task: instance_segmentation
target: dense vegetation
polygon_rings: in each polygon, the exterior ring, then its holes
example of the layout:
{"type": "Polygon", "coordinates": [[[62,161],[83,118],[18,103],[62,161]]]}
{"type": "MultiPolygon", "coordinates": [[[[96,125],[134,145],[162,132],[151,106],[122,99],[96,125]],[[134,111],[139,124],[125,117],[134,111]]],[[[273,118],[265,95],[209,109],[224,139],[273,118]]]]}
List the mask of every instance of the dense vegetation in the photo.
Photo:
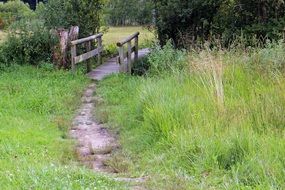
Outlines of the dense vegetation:
{"type": "Polygon", "coordinates": [[[283,30],[285,22],[285,14],[284,10],[285,6],[284,1],[280,0],[263,0],[259,1],[253,0],[219,0],[215,1],[211,0],[185,0],[181,1],[165,0],[156,0],[155,3],[156,17],[159,37],[161,44],[165,44],[168,39],[172,39],[176,45],[182,46],[186,47],[190,43],[214,39],[212,38],[217,38],[226,45],[232,44],[230,42],[238,36],[245,35],[250,41],[253,37],[264,40],[265,36],[271,39],[278,39],[283,30]]]}
{"type": "Polygon", "coordinates": [[[146,75],[142,77],[121,75],[113,76],[100,83],[97,93],[104,101],[98,103],[97,117],[113,126],[116,130],[120,130],[120,140],[124,148],[114,156],[114,162],[110,162],[119,171],[128,172],[138,176],[142,175],[149,176],[148,188],[153,189],[285,189],[284,172],[285,143],[284,139],[285,111],[285,80],[284,71],[285,67],[284,44],[273,44],[263,49],[252,50],[247,53],[239,49],[228,51],[215,51],[205,50],[198,53],[191,52],[187,54],[182,51],[174,50],[169,44],[162,49],[158,48],[148,57],[149,69],[146,75]],[[122,164],[116,164],[119,159],[122,164]]]}
{"type": "Polygon", "coordinates": [[[115,26],[130,25],[141,25],[152,24],[153,20],[153,5],[152,1],[148,0],[139,0],[141,1],[133,0],[109,0],[107,4],[106,3],[105,13],[105,17],[107,24],[115,26]]]}
{"type": "MultiPolygon", "coordinates": [[[[54,56],[57,51],[59,51],[58,39],[58,35],[57,31],[64,29],[68,30],[72,26],[80,26],[80,32],[79,37],[85,37],[98,32],[100,29],[102,19],[103,1],[99,0],[90,2],[83,0],[51,0],[44,4],[39,4],[36,11],[32,11],[28,6],[19,0],[15,0],[0,5],[0,10],[4,10],[0,14],[0,26],[1,24],[1,18],[3,22],[3,27],[5,27],[8,33],[8,36],[5,42],[0,45],[0,69],[13,64],[27,64],[38,65],[44,62],[53,62],[54,56]]],[[[64,67],[66,69],[70,66],[68,65],[64,67]]]]}
{"type": "Polygon", "coordinates": [[[64,28],[68,29],[72,26],[79,26],[80,30],[80,37],[84,37],[98,33],[100,29],[102,18],[102,14],[104,2],[103,0],[91,0],[93,1],[85,0],[50,0],[45,4],[41,4],[37,7],[37,11],[39,18],[44,21],[47,28],[52,29],[64,28]]]}
{"type": "Polygon", "coordinates": [[[22,18],[29,17],[33,14],[28,5],[23,3],[23,2],[16,0],[18,1],[9,1],[6,3],[0,3],[0,29],[3,29],[8,27],[13,22],[21,20],[22,18]]]}

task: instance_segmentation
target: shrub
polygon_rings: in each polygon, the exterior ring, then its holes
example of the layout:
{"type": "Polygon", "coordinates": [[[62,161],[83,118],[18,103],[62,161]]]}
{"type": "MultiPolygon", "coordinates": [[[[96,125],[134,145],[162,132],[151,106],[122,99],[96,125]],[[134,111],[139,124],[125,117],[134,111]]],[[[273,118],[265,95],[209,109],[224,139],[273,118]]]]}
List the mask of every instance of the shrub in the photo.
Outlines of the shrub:
{"type": "Polygon", "coordinates": [[[173,46],[170,41],[163,47],[158,46],[158,45],[153,48],[153,50],[149,56],[148,60],[150,69],[148,74],[155,75],[159,75],[167,73],[172,73],[181,70],[185,67],[186,63],[186,59],[187,55],[185,51],[183,50],[175,50],[173,46]]]}
{"type": "Polygon", "coordinates": [[[4,66],[10,65],[14,63],[20,64],[24,64],[28,63],[33,65],[37,65],[41,61],[50,61],[52,53],[52,48],[55,44],[56,38],[52,36],[45,26],[43,22],[39,20],[33,19],[35,20],[22,20],[14,23],[11,27],[10,32],[6,41],[0,48],[0,63],[4,66]]]}
{"type": "Polygon", "coordinates": [[[26,4],[19,0],[14,0],[16,1],[9,1],[6,3],[1,3],[0,6],[0,29],[6,28],[13,23],[13,22],[18,21],[24,18],[28,18],[34,16],[34,14],[32,10],[30,9],[28,4],[26,4]]]}
{"type": "Polygon", "coordinates": [[[45,4],[40,4],[37,8],[37,15],[44,21],[46,26],[50,29],[61,28],[70,28],[70,26],[79,26],[80,30],[80,36],[84,37],[85,36],[93,34],[98,33],[101,23],[101,15],[103,7],[104,1],[102,0],[95,0],[91,1],[87,0],[50,0],[45,4]]]}
{"type": "Polygon", "coordinates": [[[198,42],[208,40],[215,38],[223,38],[224,43],[228,43],[233,39],[241,34],[241,32],[247,36],[249,40],[254,36],[258,39],[263,39],[267,37],[276,40],[280,38],[284,25],[285,11],[284,13],[285,4],[283,0],[263,0],[261,1],[251,0],[183,0],[179,1],[169,0],[155,0],[156,17],[156,23],[158,30],[158,36],[162,45],[166,44],[167,40],[172,39],[177,47],[185,46],[184,40],[186,37],[190,41],[198,42]]]}

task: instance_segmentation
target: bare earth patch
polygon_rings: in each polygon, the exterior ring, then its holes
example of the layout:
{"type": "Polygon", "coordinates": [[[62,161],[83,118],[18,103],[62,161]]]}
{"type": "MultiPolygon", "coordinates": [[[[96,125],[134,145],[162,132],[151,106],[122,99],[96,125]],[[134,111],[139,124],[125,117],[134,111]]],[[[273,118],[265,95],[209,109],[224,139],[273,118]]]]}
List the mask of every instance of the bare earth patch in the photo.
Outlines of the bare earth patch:
{"type": "Polygon", "coordinates": [[[117,181],[129,183],[131,189],[145,189],[142,185],[146,180],[146,178],[133,178],[119,177],[115,175],[118,171],[107,165],[109,159],[112,157],[112,153],[118,148],[118,143],[115,135],[110,132],[103,124],[99,124],[93,116],[93,111],[95,107],[94,99],[93,95],[95,91],[96,87],[96,83],[92,83],[86,90],[82,98],[82,103],[77,115],[74,119],[72,127],[70,131],[70,136],[75,139],[78,143],[77,144],[76,151],[79,161],[96,172],[98,173],[110,175],[113,179],[117,181]]]}
{"type": "Polygon", "coordinates": [[[110,157],[111,152],[117,147],[116,138],[105,128],[103,124],[98,124],[93,118],[92,112],[94,108],[93,95],[96,85],[92,83],[87,89],[82,99],[82,105],[78,112],[78,115],[74,118],[73,126],[70,132],[72,137],[78,141],[77,150],[76,150],[80,161],[81,161],[94,170],[100,172],[104,172],[110,173],[114,172],[109,167],[104,164],[110,157]]]}

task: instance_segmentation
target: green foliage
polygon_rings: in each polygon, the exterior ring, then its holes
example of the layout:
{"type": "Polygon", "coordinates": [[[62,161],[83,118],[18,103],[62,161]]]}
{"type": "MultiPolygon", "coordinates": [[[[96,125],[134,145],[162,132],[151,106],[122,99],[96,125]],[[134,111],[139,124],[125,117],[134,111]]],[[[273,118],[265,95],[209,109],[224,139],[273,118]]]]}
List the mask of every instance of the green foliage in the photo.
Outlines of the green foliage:
{"type": "Polygon", "coordinates": [[[243,34],[249,38],[255,37],[265,43],[265,38],[273,39],[276,40],[280,38],[284,27],[284,22],[285,15],[284,11],[285,7],[284,1],[276,0],[265,0],[261,1],[251,0],[219,0],[215,1],[211,0],[191,0],[184,1],[162,0],[155,0],[156,18],[156,24],[158,28],[158,33],[160,41],[162,45],[166,44],[168,39],[172,39],[177,47],[181,47],[197,41],[213,40],[213,38],[219,38],[225,45],[229,45],[234,38],[243,34]]]}
{"type": "Polygon", "coordinates": [[[18,21],[24,18],[26,18],[33,17],[34,15],[32,10],[30,9],[28,4],[24,4],[22,1],[18,0],[13,0],[15,1],[9,1],[6,3],[0,3],[0,29],[6,28],[11,24],[16,21],[18,21]]]}
{"type": "Polygon", "coordinates": [[[149,0],[139,0],[141,1],[133,0],[109,0],[106,6],[105,11],[105,12],[107,23],[113,26],[132,25],[140,25],[151,24],[153,19],[153,15],[152,13],[153,9],[153,5],[151,1],[149,0]]]}
{"type": "Polygon", "coordinates": [[[50,61],[52,57],[52,49],[55,44],[57,39],[50,34],[49,30],[45,27],[43,21],[35,19],[29,20],[23,19],[14,23],[10,28],[10,32],[6,40],[0,47],[0,63],[1,67],[13,64],[13,63],[20,64],[28,64],[37,65],[41,61],[50,61]]]}
{"type": "Polygon", "coordinates": [[[157,45],[153,48],[151,53],[148,58],[149,65],[150,69],[148,73],[154,76],[166,74],[167,72],[174,73],[183,70],[187,56],[186,52],[182,50],[175,50],[172,45],[170,41],[166,44],[166,45],[161,48],[161,47],[157,45]]]}
{"type": "Polygon", "coordinates": [[[213,19],[217,13],[219,8],[223,2],[223,0],[219,0],[215,1],[211,0],[185,0],[181,1],[167,0],[155,0],[156,18],[156,24],[158,28],[158,33],[159,39],[162,45],[166,44],[168,39],[172,39],[175,45],[182,45],[184,36],[187,35],[196,39],[199,37],[203,37],[209,35],[213,19]]]}
{"type": "Polygon", "coordinates": [[[95,0],[91,1],[85,0],[51,0],[44,4],[40,4],[37,8],[37,13],[40,18],[45,21],[45,25],[50,29],[59,28],[68,28],[71,26],[79,26],[80,30],[80,36],[87,36],[93,34],[98,33],[101,25],[102,19],[101,20],[104,1],[102,0],[95,0]]]}
{"type": "Polygon", "coordinates": [[[0,72],[0,117],[0,185],[2,190],[17,189],[120,189],[124,189],[119,185],[105,177],[100,176],[89,170],[77,164],[73,148],[74,144],[71,140],[66,138],[73,114],[79,102],[82,91],[86,86],[88,82],[85,76],[80,74],[75,76],[68,72],[60,71],[53,71],[24,66],[20,67],[13,66],[9,68],[4,72],[0,72]]]}
{"type": "MultiPolygon", "coordinates": [[[[103,116],[114,127],[120,127],[121,141],[126,159],[132,158],[128,168],[135,175],[139,176],[146,173],[150,176],[149,187],[155,189],[284,189],[284,159],[285,151],[284,135],[285,93],[284,60],[284,46],[280,44],[268,44],[266,49],[256,50],[249,53],[235,51],[229,52],[213,52],[207,51],[189,54],[188,60],[184,61],[184,69],[167,75],[152,77],[141,77],[118,75],[108,78],[98,85],[97,94],[104,99],[104,104],[99,107],[97,113],[98,117],[103,116]]],[[[162,59],[156,58],[154,61],[164,64],[164,54],[159,54],[162,59]]],[[[172,68],[165,67],[166,72],[172,68]]]]}

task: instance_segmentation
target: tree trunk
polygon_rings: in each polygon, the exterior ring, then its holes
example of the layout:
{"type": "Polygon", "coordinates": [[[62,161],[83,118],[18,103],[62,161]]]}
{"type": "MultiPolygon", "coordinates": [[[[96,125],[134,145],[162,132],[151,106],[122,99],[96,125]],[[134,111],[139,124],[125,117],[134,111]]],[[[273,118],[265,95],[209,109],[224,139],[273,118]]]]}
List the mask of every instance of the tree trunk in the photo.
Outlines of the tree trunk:
{"type": "Polygon", "coordinates": [[[72,26],[70,30],[69,31],[65,29],[58,29],[54,31],[59,40],[59,44],[54,47],[53,54],[53,62],[58,69],[66,69],[70,68],[71,62],[71,60],[69,54],[70,45],[69,45],[71,41],[78,39],[79,31],[79,27],[77,26],[72,26]]]}

